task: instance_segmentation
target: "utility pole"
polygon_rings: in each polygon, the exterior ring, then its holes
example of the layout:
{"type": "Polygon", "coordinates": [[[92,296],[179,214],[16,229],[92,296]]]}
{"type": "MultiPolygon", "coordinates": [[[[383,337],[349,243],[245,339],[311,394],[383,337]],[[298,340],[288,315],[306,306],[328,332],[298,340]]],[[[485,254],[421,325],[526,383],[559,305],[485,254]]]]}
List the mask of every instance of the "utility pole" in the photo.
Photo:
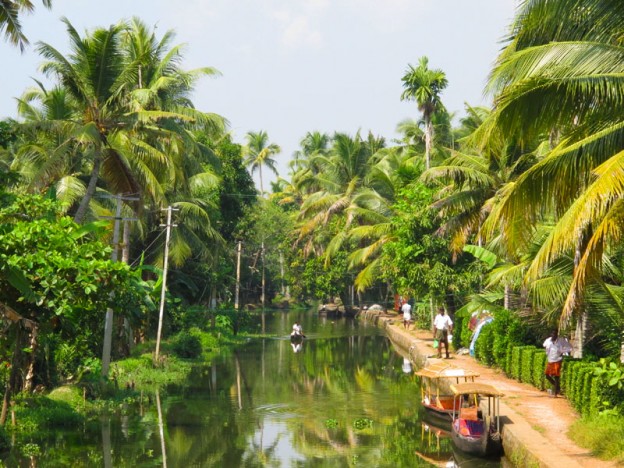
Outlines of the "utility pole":
{"type": "Polygon", "coordinates": [[[239,310],[239,305],[240,283],[240,269],[242,244],[241,241],[238,241],[237,248],[237,260],[236,275],[235,298],[235,305],[234,303],[235,310],[239,310]]]}
{"type": "MultiPolygon", "coordinates": [[[[107,378],[110,364],[112,343],[112,332],[114,316],[113,308],[108,308],[106,313],[105,322],[104,338],[102,360],[102,376],[107,378]]],[[[129,201],[138,200],[138,198],[130,197],[125,197],[120,194],[112,197],[116,199],[116,210],[114,219],[113,242],[113,249],[111,259],[115,263],[118,259],[120,222],[123,220],[136,220],[136,218],[122,218],[122,201],[129,201]]],[[[111,219],[111,217],[105,217],[103,218],[111,219]]]]}
{"type": "Polygon", "coordinates": [[[172,215],[172,211],[179,211],[169,206],[165,211],[167,211],[167,221],[165,226],[166,228],[166,236],[163,267],[163,274],[160,307],[156,347],[154,360],[158,364],[159,356],[159,351],[161,338],[163,317],[164,312],[166,285],[168,266],[168,262],[169,246],[171,227],[175,227],[178,225],[172,225],[171,221],[172,215]]]}
{"type": "Polygon", "coordinates": [[[262,260],[262,298],[261,296],[262,304],[262,312],[264,315],[264,308],[265,296],[264,294],[266,282],[264,272],[264,241],[262,241],[262,245],[261,249],[260,256],[262,260]]]}
{"type": "Polygon", "coordinates": [[[281,285],[281,293],[284,298],[286,294],[284,282],[284,263],[283,252],[280,250],[279,254],[280,264],[281,285]]]}

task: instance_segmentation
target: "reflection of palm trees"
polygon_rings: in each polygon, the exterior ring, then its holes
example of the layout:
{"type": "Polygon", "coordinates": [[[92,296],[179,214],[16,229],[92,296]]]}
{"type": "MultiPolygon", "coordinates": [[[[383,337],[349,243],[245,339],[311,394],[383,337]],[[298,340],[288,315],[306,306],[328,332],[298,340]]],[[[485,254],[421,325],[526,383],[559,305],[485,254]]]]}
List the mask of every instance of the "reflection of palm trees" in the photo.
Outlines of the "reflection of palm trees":
{"type": "MultiPolygon", "coordinates": [[[[389,415],[400,411],[401,399],[389,399],[380,405],[379,394],[396,394],[405,389],[397,385],[393,377],[387,375],[375,359],[370,359],[370,352],[387,354],[389,359],[394,353],[387,348],[380,348],[371,336],[348,341],[350,345],[344,346],[337,340],[313,340],[292,370],[292,386],[295,397],[297,418],[289,419],[287,423],[293,436],[293,444],[304,456],[343,460],[351,464],[353,460],[373,466],[377,464],[377,454],[363,449],[369,446],[382,445],[379,429],[388,422],[389,415]],[[371,421],[372,426],[357,424],[363,421],[371,421]],[[336,421],[335,426],[327,421],[336,421]],[[371,458],[364,461],[361,457],[371,458]]],[[[410,380],[410,387],[414,385],[410,380]]]]}

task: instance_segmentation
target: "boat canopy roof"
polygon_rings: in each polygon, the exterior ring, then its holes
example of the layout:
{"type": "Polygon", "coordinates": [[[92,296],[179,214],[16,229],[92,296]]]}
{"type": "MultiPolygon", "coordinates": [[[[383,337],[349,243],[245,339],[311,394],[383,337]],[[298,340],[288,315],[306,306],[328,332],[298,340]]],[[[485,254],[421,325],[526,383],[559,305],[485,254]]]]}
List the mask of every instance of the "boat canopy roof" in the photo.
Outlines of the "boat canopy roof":
{"type": "Polygon", "coordinates": [[[455,396],[467,394],[477,394],[487,396],[494,396],[499,397],[505,395],[495,387],[489,384],[481,383],[469,382],[464,383],[452,384],[450,387],[452,391],[455,396]]]}
{"type": "Polygon", "coordinates": [[[478,377],[480,374],[474,371],[464,369],[442,362],[435,362],[415,372],[415,375],[432,379],[453,378],[462,378],[460,377],[471,378],[478,377]]]}

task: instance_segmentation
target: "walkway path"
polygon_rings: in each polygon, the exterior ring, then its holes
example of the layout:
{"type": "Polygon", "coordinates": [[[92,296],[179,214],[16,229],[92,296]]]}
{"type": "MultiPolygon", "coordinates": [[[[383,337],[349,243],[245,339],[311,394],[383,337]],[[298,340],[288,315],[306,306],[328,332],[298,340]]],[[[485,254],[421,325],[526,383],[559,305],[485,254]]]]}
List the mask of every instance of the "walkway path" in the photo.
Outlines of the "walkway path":
{"type": "MultiPolygon", "coordinates": [[[[566,435],[570,426],[580,417],[565,398],[554,398],[532,386],[509,378],[501,371],[484,366],[468,355],[459,355],[452,353],[450,362],[454,365],[481,373],[478,381],[494,385],[506,394],[501,401],[501,413],[508,418],[507,427],[511,428],[508,433],[531,454],[540,467],[567,467],[609,468],[619,466],[615,463],[601,460],[591,455],[589,451],[578,446],[566,435]]],[[[437,351],[433,347],[432,332],[420,330],[405,330],[401,322],[396,314],[379,314],[379,322],[384,323],[390,337],[405,349],[412,348],[413,353],[431,360],[436,360],[437,351]]],[[[518,465],[517,461],[512,460],[516,466],[533,466],[533,462],[518,465]]],[[[503,434],[507,443],[504,429],[503,434]]]]}

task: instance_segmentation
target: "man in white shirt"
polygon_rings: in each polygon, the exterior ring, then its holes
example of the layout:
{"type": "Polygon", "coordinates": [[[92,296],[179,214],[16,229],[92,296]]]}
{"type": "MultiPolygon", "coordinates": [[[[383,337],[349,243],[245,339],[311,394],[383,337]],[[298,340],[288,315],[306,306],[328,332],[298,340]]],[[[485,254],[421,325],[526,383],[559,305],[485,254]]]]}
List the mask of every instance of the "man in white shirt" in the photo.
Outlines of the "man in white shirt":
{"type": "Polygon", "coordinates": [[[452,329],[453,323],[450,317],[446,313],[445,308],[440,307],[434,321],[433,327],[434,339],[438,341],[438,358],[442,358],[441,351],[442,345],[444,345],[446,354],[446,359],[450,359],[449,350],[448,336],[452,329]]]}
{"type": "Polygon", "coordinates": [[[411,306],[406,300],[401,307],[401,311],[403,315],[403,319],[404,327],[405,329],[409,329],[411,322],[411,306]]]}
{"type": "Polygon", "coordinates": [[[554,330],[551,334],[551,336],[544,341],[543,345],[546,350],[547,358],[547,363],[545,373],[545,377],[553,386],[553,394],[552,396],[556,398],[560,391],[560,376],[562,361],[564,354],[568,354],[572,351],[572,347],[567,339],[563,337],[558,337],[558,330],[554,330]]]}

